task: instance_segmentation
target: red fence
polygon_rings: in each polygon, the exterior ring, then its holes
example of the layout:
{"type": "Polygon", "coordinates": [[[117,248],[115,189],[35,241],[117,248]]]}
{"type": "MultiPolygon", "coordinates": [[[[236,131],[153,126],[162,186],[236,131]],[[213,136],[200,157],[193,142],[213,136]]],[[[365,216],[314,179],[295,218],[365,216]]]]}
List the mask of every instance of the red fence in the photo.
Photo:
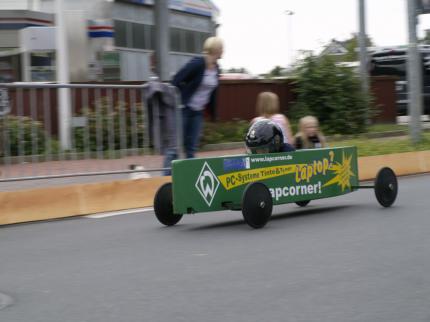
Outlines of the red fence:
{"type": "MultiPolygon", "coordinates": [[[[275,93],[279,96],[280,100],[281,111],[286,114],[295,100],[294,85],[291,81],[279,80],[225,80],[221,82],[217,103],[219,120],[223,121],[227,121],[235,118],[249,120],[256,116],[255,108],[256,100],[258,93],[265,91],[271,91],[275,93]]],[[[374,99],[374,103],[377,109],[377,114],[374,118],[375,122],[395,123],[396,119],[396,106],[395,77],[373,77],[371,80],[371,89],[374,99]]]]}
{"type": "MultiPolygon", "coordinates": [[[[287,114],[290,107],[295,102],[294,85],[291,81],[281,80],[221,80],[217,104],[219,120],[224,121],[235,119],[250,120],[256,116],[255,107],[257,96],[261,91],[272,91],[280,97],[281,112],[287,114]]],[[[22,116],[28,116],[45,124],[45,128],[49,128],[48,132],[58,133],[57,108],[57,89],[22,89],[20,93],[13,89],[9,93],[12,104],[12,114],[22,116]]],[[[395,123],[396,119],[396,98],[395,85],[396,77],[372,77],[371,82],[371,88],[378,114],[373,118],[375,122],[395,123]]],[[[130,90],[123,90],[122,94],[118,90],[74,89],[72,93],[72,105],[74,109],[72,114],[77,115],[83,107],[94,108],[95,101],[99,101],[103,97],[110,97],[116,105],[123,101],[128,107],[132,104],[142,104],[142,99],[140,91],[134,91],[132,96],[130,90]]],[[[143,82],[123,82],[122,85],[137,85],[143,82]]]]}

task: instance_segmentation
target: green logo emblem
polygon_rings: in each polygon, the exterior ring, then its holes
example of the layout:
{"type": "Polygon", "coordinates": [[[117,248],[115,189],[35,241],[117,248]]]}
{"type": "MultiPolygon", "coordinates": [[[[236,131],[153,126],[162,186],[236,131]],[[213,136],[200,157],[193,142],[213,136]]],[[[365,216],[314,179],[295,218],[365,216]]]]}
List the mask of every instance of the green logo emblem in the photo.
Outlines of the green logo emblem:
{"type": "Polygon", "coordinates": [[[217,190],[220,184],[218,179],[212,170],[209,166],[207,162],[205,162],[202,168],[199,176],[197,180],[195,185],[200,194],[203,198],[208,206],[210,206],[215,196],[217,190]]]}

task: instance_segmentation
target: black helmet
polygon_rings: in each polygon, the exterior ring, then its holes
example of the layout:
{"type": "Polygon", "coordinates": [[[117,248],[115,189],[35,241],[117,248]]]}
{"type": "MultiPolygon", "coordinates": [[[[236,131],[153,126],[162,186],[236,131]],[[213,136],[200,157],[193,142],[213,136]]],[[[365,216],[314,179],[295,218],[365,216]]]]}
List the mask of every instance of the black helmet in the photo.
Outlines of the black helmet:
{"type": "Polygon", "coordinates": [[[272,121],[268,119],[262,119],[252,124],[248,131],[245,139],[247,147],[251,154],[264,153],[272,153],[281,152],[284,143],[282,130],[279,126],[272,121]]]}

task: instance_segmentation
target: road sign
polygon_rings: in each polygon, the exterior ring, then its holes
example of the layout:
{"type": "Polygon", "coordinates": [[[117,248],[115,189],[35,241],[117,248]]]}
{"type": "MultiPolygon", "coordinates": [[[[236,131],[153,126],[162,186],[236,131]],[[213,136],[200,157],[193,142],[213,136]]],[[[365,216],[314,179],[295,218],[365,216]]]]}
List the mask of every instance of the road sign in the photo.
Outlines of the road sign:
{"type": "Polygon", "coordinates": [[[0,88],[0,116],[4,116],[10,113],[10,103],[9,99],[8,90],[7,88],[0,88]]]}

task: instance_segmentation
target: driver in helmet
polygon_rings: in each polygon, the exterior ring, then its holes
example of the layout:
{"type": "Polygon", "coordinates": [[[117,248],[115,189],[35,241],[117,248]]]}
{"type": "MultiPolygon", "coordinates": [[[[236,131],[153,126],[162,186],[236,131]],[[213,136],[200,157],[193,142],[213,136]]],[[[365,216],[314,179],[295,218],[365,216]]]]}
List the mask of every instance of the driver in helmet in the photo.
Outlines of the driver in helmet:
{"type": "Polygon", "coordinates": [[[271,153],[288,152],[295,151],[295,148],[291,145],[284,142],[284,136],[280,127],[275,123],[269,119],[261,119],[251,125],[246,136],[245,141],[247,147],[248,153],[254,154],[271,153]]]}

